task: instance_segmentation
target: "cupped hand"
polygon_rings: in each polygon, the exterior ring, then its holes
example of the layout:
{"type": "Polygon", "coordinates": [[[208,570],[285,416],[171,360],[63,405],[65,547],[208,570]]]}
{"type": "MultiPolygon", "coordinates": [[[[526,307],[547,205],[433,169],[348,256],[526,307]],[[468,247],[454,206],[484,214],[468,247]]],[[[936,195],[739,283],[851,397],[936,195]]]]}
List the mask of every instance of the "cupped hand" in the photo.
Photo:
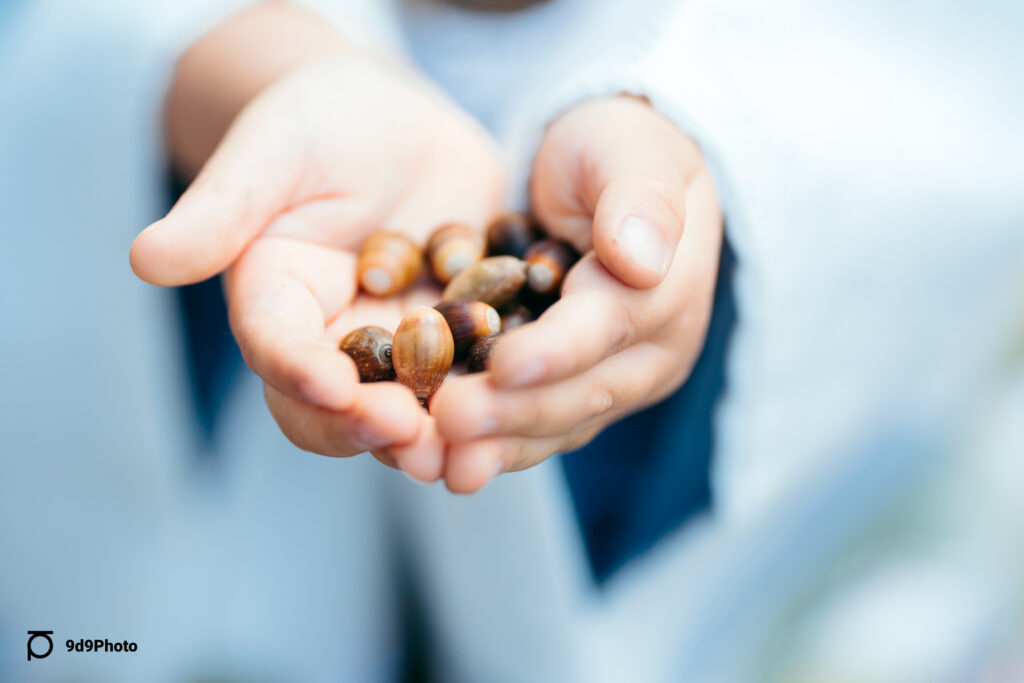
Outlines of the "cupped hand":
{"type": "Polygon", "coordinates": [[[582,446],[612,422],[667,397],[685,381],[700,352],[710,318],[722,238],[722,219],[713,183],[695,143],[643,101],[625,96],[585,102],[564,114],[548,129],[534,163],[531,190],[534,212],[550,234],[573,243],[585,255],[567,275],[560,299],[536,321],[506,333],[494,348],[489,372],[449,380],[435,396],[431,406],[441,436],[450,443],[445,469],[446,484],[454,491],[468,493],[482,488],[497,472],[527,469],[554,454],[582,446]]]}
{"type": "Polygon", "coordinates": [[[402,314],[412,306],[436,304],[440,291],[424,279],[397,298],[379,299],[358,292],[355,271],[357,249],[368,234],[381,229],[403,232],[422,245],[433,227],[451,220],[481,227],[499,209],[503,194],[503,170],[488,135],[476,123],[404,65],[346,56],[323,58],[292,71],[258,95],[235,120],[211,158],[168,215],[140,233],[131,251],[132,268],[144,281],[169,286],[192,283],[226,271],[225,286],[232,329],[248,365],[265,381],[267,403],[285,435],[301,448],[330,456],[348,456],[367,450],[418,479],[431,482],[442,474],[444,448],[433,419],[421,409],[411,391],[396,383],[360,384],[353,362],[337,349],[338,340],[354,327],[371,324],[394,330],[402,314]]]}

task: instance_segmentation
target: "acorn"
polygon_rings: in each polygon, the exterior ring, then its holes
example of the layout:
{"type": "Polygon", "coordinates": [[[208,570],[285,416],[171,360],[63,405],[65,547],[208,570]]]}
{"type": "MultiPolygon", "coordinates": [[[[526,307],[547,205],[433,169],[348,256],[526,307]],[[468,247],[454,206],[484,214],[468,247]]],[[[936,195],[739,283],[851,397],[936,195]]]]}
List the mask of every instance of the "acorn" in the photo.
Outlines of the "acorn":
{"type": "Polygon", "coordinates": [[[359,254],[357,269],[358,280],[363,289],[369,293],[378,296],[386,296],[398,293],[410,285],[419,274],[423,260],[422,252],[416,243],[403,234],[385,231],[372,233],[364,242],[359,254]]]}
{"type": "Polygon", "coordinates": [[[481,301],[497,308],[511,300],[525,284],[527,263],[511,256],[498,256],[485,258],[462,272],[450,281],[443,292],[442,300],[467,299],[481,301]]]}
{"type": "Polygon", "coordinates": [[[468,373],[475,373],[482,372],[488,369],[488,362],[495,343],[502,333],[499,332],[482,337],[473,344],[469,351],[466,365],[468,373]]]}
{"type": "Polygon", "coordinates": [[[519,305],[500,315],[501,325],[501,331],[507,331],[523,325],[533,320],[533,316],[527,306],[519,305]]]}
{"type": "Polygon", "coordinates": [[[427,257],[434,275],[442,283],[447,283],[456,275],[484,257],[486,249],[486,238],[483,233],[467,225],[459,223],[448,223],[437,228],[431,235],[427,244],[427,257]]]}
{"type": "Polygon", "coordinates": [[[444,316],[454,339],[455,357],[458,361],[464,359],[469,349],[478,338],[501,331],[501,318],[495,309],[484,302],[465,299],[456,299],[447,301],[443,301],[434,308],[444,316]]]}
{"type": "Polygon", "coordinates": [[[567,271],[577,259],[577,253],[570,245],[559,240],[551,239],[545,239],[531,245],[526,254],[526,260],[528,264],[527,279],[530,288],[536,292],[543,294],[557,291],[567,271]]]}
{"type": "Polygon", "coordinates": [[[454,354],[454,340],[444,316],[435,309],[427,307],[416,307],[404,315],[394,336],[392,356],[395,371],[399,381],[412,389],[422,404],[439,388],[452,365],[454,354]]]}
{"type": "Polygon", "coordinates": [[[351,357],[356,364],[361,382],[371,382],[391,380],[395,377],[392,359],[393,337],[391,333],[383,328],[375,326],[368,326],[355,329],[348,333],[340,342],[339,348],[351,357]]]}
{"type": "Polygon", "coordinates": [[[507,255],[522,259],[525,255],[528,248],[538,237],[533,221],[527,214],[510,212],[499,215],[492,220],[487,229],[488,254],[492,256],[507,255]]]}

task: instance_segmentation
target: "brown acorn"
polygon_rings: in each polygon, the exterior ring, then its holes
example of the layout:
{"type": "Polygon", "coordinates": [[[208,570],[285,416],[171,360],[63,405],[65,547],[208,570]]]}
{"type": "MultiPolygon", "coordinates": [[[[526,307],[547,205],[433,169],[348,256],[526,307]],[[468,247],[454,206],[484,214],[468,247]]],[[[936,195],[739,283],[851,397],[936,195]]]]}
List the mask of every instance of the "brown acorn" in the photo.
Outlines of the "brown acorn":
{"type": "Polygon", "coordinates": [[[502,333],[499,332],[482,337],[473,344],[469,351],[466,367],[468,373],[477,373],[487,370],[490,355],[496,342],[502,333]]]}
{"type": "Polygon", "coordinates": [[[484,302],[465,299],[455,299],[441,302],[434,308],[443,315],[452,333],[455,349],[455,360],[463,360],[470,347],[478,338],[501,331],[501,318],[494,308],[484,302]]]}
{"type": "Polygon", "coordinates": [[[442,300],[467,299],[481,301],[497,308],[509,301],[516,295],[526,282],[526,263],[514,257],[508,256],[487,257],[462,272],[450,281],[443,292],[442,300]]]}
{"type": "Polygon", "coordinates": [[[394,336],[392,356],[395,371],[399,381],[412,389],[422,404],[439,388],[453,363],[454,345],[452,334],[442,314],[430,307],[416,307],[404,315],[394,336]]]}
{"type": "Polygon", "coordinates": [[[527,214],[510,212],[499,215],[492,220],[487,229],[488,254],[492,256],[507,255],[522,259],[525,255],[528,248],[538,237],[533,221],[527,214]]]}
{"type": "Polygon", "coordinates": [[[555,239],[545,239],[531,245],[526,254],[526,260],[529,264],[527,275],[529,287],[536,292],[543,294],[557,291],[560,286],[565,274],[577,259],[577,255],[574,249],[566,243],[555,239]]]}
{"type": "Polygon", "coordinates": [[[459,223],[448,223],[436,229],[429,238],[427,245],[427,256],[433,273],[440,282],[447,283],[456,275],[484,257],[486,248],[486,238],[483,233],[467,225],[459,223]]]}
{"type": "Polygon", "coordinates": [[[383,328],[374,326],[368,326],[355,329],[348,333],[340,342],[339,348],[351,357],[356,364],[361,382],[373,382],[391,380],[395,378],[392,360],[392,351],[393,339],[392,334],[383,328]]]}
{"type": "Polygon", "coordinates": [[[533,320],[533,315],[526,306],[520,305],[506,312],[501,315],[501,331],[507,331],[523,325],[533,320]]]}
{"type": "Polygon", "coordinates": [[[357,269],[358,280],[363,289],[369,293],[378,296],[386,296],[398,293],[408,287],[419,274],[423,259],[422,251],[414,242],[403,234],[392,232],[374,232],[365,240],[359,254],[357,269]]]}

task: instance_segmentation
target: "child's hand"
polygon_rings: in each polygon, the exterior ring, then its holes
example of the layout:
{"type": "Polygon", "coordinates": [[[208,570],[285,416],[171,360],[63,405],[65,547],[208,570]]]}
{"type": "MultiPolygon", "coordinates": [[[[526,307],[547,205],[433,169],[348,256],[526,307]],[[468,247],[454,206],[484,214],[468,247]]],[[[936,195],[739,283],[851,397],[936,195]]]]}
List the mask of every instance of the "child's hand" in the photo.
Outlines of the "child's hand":
{"type": "Polygon", "coordinates": [[[291,72],[259,95],[242,111],[203,170],[167,216],[139,235],[132,249],[132,266],[139,277],[158,285],[180,285],[205,279],[229,268],[225,282],[232,329],[248,365],[265,381],[267,401],[284,434],[301,448],[327,455],[347,456],[371,449],[419,479],[432,480],[441,475],[443,449],[431,417],[423,413],[411,391],[395,383],[359,384],[354,363],[336,347],[339,339],[354,327],[371,324],[394,330],[405,310],[416,305],[434,305],[441,294],[427,282],[397,298],[381,300],[356,292],[355,255],[365,235],[380,228],[404,232],[422,245],[435,226],[453,219],[480,227],[501,207],[504,172],[485,131],[410,71],[396,65],[344,57],[325,57],[291,72]]]}
{"type": "Polygon", "coordinates": [[[432,407],[440,434],[451,443],[445,469],[446,484],[454,491],[471,492],[483,487],[496,473],[532,467],[553,454],[582,446],[613,421],[665,398],[683,383],[700,353],[710,316],[722,237],[722,220],[713,184],[696,145],[667,120],[638,99],[619,97],[588,102],[569,111],[550,127],[535,161],[531,188],[534,211],[549,232],[588,252],[566,277],[562,298],[535,322],[507,333],[494,349],[488,373],[449,380],[434,397],[432,407]]]}

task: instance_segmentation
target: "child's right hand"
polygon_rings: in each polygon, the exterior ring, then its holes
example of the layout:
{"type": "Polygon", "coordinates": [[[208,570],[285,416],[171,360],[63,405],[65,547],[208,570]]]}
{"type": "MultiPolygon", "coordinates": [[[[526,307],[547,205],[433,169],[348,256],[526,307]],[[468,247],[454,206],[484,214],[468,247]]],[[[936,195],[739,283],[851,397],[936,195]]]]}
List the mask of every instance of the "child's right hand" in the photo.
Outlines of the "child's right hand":
{"type": "Polygon", "coordinates": [[[722,215],[709,170],[697,145],[677,126],[641,100],[627,96],[592,99],[568,109],[549,126],[533,163],[531,193],[533,210],[551,235],[571,242],[585,255],[566,275],[559,300],[534,322],[510,331],[495,346],[489,362],[489,373],[456,378],[443,384],[430,405],[441,434],[449,444],[445,477],[449,489],[466,494],[479,490],[499,471],[515,471],[535,466],[553,454],[580,448],[613,422],[670,396],[686,379],[700,354],[711,316],[723,233],[722,215]]]}
{"type": "Polygon", "coordinates": [[[367,234],[378,229],[399,230],[422,244],[436,225],[455,220],[482,227],[503,200],[503,171],[495,149],[483,128],[404,66],[348,55],[323,57],[287,73],[244,108],[194,182],[167,215],[138,236],[131,250],[134,273],[148,282],[169,287],[196,282],[227,270],[225,284],[232,329],[248,365],[265,381],[267,403],[284,433],[300,448],[331,456],[350,456],[370,449],[419,480],[433,481],[442,474],[444,449],[431,417],[422,410],[411,392],[396,383],[360,384],[353,362],[336,348],[339,338],[356,326],[372,324],[395,330],[403,312],[416,305],[433,305],[439,297],[438,289],[426,283],[395,299],[375,299],[358,292],[355,273],[356,251],[367,234]]]}

